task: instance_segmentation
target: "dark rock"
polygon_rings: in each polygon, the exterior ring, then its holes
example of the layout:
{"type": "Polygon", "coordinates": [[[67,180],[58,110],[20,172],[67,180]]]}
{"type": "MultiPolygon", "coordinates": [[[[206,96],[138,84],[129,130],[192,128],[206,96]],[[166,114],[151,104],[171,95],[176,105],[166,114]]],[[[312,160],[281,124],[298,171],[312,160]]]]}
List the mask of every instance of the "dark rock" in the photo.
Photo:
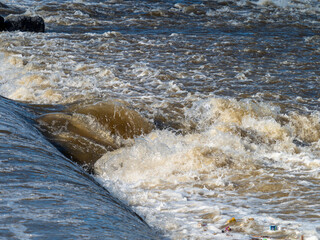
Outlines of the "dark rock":
{"type": "Polygon", "coordinates": [[[45,24],[43,18],[42,18],[38,16],[33,17],[27,16],[11,16],[6,18],[4,22],[5,30],[10,31],[21,31],[40,32],[44,32],[45,30],[45,24]]]}
{"type": "Polygon", "coordinates": [[[5,28],[4,23],[4,19],[1,15],[0,18],[0,31],[3,31],[5,28]]]}

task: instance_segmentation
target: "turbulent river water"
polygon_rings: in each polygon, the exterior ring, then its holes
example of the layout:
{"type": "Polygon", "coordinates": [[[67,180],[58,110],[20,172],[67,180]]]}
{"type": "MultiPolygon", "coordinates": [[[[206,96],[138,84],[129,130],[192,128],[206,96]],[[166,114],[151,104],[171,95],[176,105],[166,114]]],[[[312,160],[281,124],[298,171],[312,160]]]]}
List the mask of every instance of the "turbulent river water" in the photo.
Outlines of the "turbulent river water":
{"type": "Polygon", "coordinates": [[[316,0],[216,0],[209,1],[175,0],[44,1],[27,0],[7,1],[0,7],[0,15],[21,14],[43,17],[46,25],[46,33],[16,32],[0,32],[0,93],[4,98],[0,99],[1,202],[0,231],[5,238],[22,239],[40,239],[44,236],[91,239],[145,239],[320,239],[320,229],[320,2],[316,0]]]}

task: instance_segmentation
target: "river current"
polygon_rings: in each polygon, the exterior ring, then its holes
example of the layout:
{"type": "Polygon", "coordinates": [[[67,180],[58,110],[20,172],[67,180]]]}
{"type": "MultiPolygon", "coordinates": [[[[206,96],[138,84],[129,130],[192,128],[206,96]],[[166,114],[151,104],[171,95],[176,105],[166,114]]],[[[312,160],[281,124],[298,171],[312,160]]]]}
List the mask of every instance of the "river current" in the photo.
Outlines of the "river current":
{"type": "Polygon", "coordinates": [[[0,10],[2,17],[11,14],[39,15],[45,20],[46,33],[16,32],[0,32],[0,92],[1,121],[1,183],[4,190],[0,190],[4,215],[1,219],[0,231],[15,239],[42,238],[41,226],[37,225],[36,216],[42,219],[49,228],[45,235],[56,237],[56,227],[61,229],[61,235],[71,236],[69,230],[78,228],[79,238],[98,238],[111,232],[110,238],[149,239],[320,239],[320,233],[320,32],[320,3],[316,0],[221,0],[204,1],[180,0],[175,1],[163,0],[58,1],[8,0],[0,10]],[[34,209],[25,203],[32,193],[37,195],[39,186],[53,190],[41,194],[50,199],[51,205],[40,205],[36,213],[21,216],[23,209],[34,209]],[[29,171],[16,178],[21,180],[13,187],[20,195],[8,197],[12,193],[11,173],[18,167],[27,168],[32,165],[41,172],[33,175],[29,189],[20,178],[27,175],[29,171]],[[79,210],[71,209],[71,216],[81,216],[76,225],[73,217],[61,218],[59,204],[64,201],[77,205],[79,210]],[[125,212],[114,213],[115,222],[101,216],[101,211],[111,211],[119,207],[125,212]],[[116,201],[114,205],[105,200],[110,198],[116,201]],[[86,189],[90,186],[94,189],[93,193],[86,189]],[[20,136],[18,145],[15,135],[20,136]],[[37,139],[30,141],[31,134],[37,139]],[[51,165],[56,160],[58,167],[51,165]],[[42,161],[47,156],[50,161],[42,161]],[[90,209],[86,219],[88,205],[90,209]]]}

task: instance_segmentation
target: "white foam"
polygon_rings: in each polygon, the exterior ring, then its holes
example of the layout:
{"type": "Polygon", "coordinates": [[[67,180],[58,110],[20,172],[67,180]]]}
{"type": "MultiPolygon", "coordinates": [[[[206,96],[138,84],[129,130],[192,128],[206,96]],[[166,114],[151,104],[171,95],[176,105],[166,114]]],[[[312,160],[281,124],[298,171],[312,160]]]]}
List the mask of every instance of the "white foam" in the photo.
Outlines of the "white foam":
{"type": "MultiPolygon", "coordinates": [[[[188,116],[196,120],[200,132],[184,135],[177,135],[168,131],[155,131],[144,137],[138,138],[133,146],[125,148],[106,154],[97,162],[95,166],[101,182],[114,193],[134,207],[150,224],[165,230],[171,238],[200,238],[209,239],[213,236],[217,239],[224,239],[226,235],[221,233],[226,221],[233,216],[239,220],[232,237],[242,239],[254,233],[268,233],[269,226],[275,223],[282,226],[282,233],[297,237],[304,233],[298,215],[296,220],[286,221],[273,217],[273,204],[269,205],[259,196],[265,192],[281,191],[285,193],[294,187],[299,192],[301,191],[295,182],[283,179],[283,183],[277,185],[273,184],[274,179],[287,174],[289,179],[294,178],[301,173],[306,175],[302,185],[311,189],[313,174],[310,170],[320,167],[319,160],[308,147],[304,147],[304,152],[298,154],[292,149],[294,136],[290,136],[294,131],[288,129],[290,125],[282,126],[276,120],[279,115],[278,109],[264,104],[259,105],[254,103],[215,98],[198,103],[188,111],[188,116]],[[241,128],[249,133],[253,132],[261,137],[250,141],[245,137],[237,134],[236,128],[241,128]],[[262,204],[267,214],[258,213],[262,204]],[[248,218],[254,218],[253,222],[249,222],[248,218]],[[241,230],[243,234],[235,233],[241,230]],[[268,171],[272,167],[275,171],[268,171]],[[232,200],[235,195],[237,200],[232,200]]],[[[272,197],[273,201],[283,202],[277,211],[286,211],[286,205],[287,199],[280,197],[272,197]]]]}

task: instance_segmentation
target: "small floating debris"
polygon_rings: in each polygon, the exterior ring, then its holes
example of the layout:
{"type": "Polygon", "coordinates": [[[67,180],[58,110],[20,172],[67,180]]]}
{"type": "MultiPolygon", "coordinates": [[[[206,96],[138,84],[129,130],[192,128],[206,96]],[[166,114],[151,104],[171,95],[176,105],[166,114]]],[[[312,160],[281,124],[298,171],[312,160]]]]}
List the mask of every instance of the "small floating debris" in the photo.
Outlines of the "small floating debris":
{"type": "Polygon", "coordinates": [[[279,230],[278,226],[274,225],[270,225],[270,229],[271,231],[275,231],[279,230]]]}
{"type": "Polygon", "coordinates": [[[235,217],[233,217],[227,221],[226,224],[228,224],[236,222],[236,221],[235,217]]]}
{"type": "Polygon", "coordinates": [[[226,233],[231,231],[232,229],[231,230],[230,226],[227,226],[223,231],[222,229],[222,233],[226,233]]]}

